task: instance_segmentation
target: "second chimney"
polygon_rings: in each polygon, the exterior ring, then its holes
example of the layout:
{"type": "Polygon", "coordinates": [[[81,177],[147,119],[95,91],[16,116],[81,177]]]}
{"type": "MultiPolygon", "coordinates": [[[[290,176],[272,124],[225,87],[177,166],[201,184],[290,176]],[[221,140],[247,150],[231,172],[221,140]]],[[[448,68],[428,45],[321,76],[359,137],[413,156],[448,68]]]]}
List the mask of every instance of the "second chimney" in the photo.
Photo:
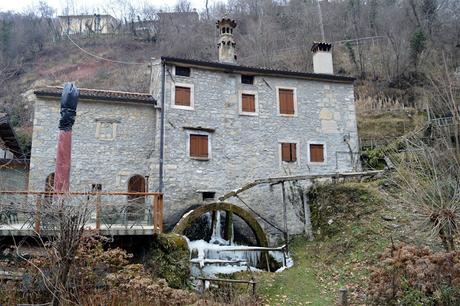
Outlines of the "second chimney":
{"type": "Polygon", "coordinates": [[[219,30],[220,36],[218,44],[219,54],[219,62],[228,63],[236,63],[237,58],[235,48],[236,50],[236,44],[233,38],[233,31],[236,26],[236,22],[228,18],[224,18],[216,22],[217,27],[219,30]]]}
{"type": "Polygon", "coordinates": [[[313,54],[313,69],[314,73],[329,74],[334,74],[333,69],[332,48],[332,44],[324,42],[314,42],[311,50],[313,54]]]}

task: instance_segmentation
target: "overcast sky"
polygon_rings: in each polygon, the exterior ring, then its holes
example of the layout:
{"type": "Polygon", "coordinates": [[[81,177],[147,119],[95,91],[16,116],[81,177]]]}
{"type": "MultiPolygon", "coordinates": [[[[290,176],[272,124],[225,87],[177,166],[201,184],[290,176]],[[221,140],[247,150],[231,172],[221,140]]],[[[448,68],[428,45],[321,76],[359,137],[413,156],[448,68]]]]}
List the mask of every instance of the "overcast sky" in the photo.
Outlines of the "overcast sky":
{"type": "MultiPolygon", "coordinates": [[[[56,10],[57,14],[62,14],[63,10],[67,5],[67,2],[74,3],[79,11],[82,9],[87,11],[87,13],[96,13],[97,8],[108,8],[113,7],[113,3],[122,2],[124,0],[41,0],[46,2],[56,10]]],[[[29,9],[38,4],[39,0],[0,0],[0,11],[15,11],[20,13],[31,10],[29,9]]],[[[140,6],[147,4],[153,5],[159,8],[163,8],[172,7],[176,4],[177,0],[131,0],[130,2],[140,6]]],[[[200,10],[204,8],[205,4],[205,0],[188,0],[192,3],[192,7],[200,10]]],[[[222,1],[216,0],[209,0],[209,5],[222,1]]],[[[104,13],[104,9],[99,9],[98,13],[104,13]]]]}

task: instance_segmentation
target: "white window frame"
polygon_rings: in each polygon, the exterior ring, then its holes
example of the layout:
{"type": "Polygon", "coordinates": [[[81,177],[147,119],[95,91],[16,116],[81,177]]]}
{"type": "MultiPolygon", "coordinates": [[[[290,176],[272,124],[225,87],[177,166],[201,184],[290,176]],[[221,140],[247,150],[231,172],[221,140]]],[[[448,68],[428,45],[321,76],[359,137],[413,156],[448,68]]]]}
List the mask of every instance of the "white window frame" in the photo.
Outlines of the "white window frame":
{"type": "Polygon", "coordinates": [[[171,108],[187,110],[194,110],[194,84],[186,83],[184,83],[172,82],[171,89],[171,108]],[[175,102],[175,90],[176,86],[179,87],[183,87],[190,88],[190,106],[176,105],[175,102]]]}
{"type": "Polygon", "coordinates": [[[298,116],[297,97],[297,89],[296,87],[282,86],[276,86],[276,98],[277,112],[278,116],[287,117],[296,117],[298,116]],[[293,90],[294,114],[281,114],[280,111],[280,107],[279,90],[282,89],[293,90]]]}
{"type": "Polygon", "coordinates": [[[204,161],[208,161],[212,159],[212,154],[211,137],[211,133],[209,132],[198,130],[187,130],[186,133],[186,138],[187,136],[186,143],[186,149],[187,155],[190,159],[204,161]],[[193,135],[204,135],[208,136],[208,156],[207,158],[191,156],[190,151],[190,135],[193,135]]]}
{"type": "Polygon", "coordinates": [[[180,66],[182,67],[189,68],[190,70],[190,76],[188,77],[186,76],[176,75],[176,65],[173,65],[172,68],[172,73],[173,77],[174,77],[191,78],[193,75],[193,68],[185,66],[180,66]]]}
{"type": "Polygon", "coordinates": [[[325,142],[323,141],[308,141],[307,144],[308,148],[307,149],[307,155],[308,161],[307,163],[311,165],[323,165],[327,164],[327,146],[325,142]],[[310,146],[311,144],[316,145],[323,145],[323,153],[324,161],[322,162],[312,162],[311,159],[310,150],[310,146]]]}
{"type": "Polygon", "coordinates": [[[290,139],[292,140],[279,140],[278,143],[278,147],[279,163],[281,166],[298,165],[300,164],[301,158],[301,150],[300,141],[290,139]],[[296,144],[296,161],[294,162],[287,162],[282,160],[282,143],[291,143],[296,144]]]}
{"type": "Polygon", "coordinates": [[[239,93],[239,98],[238,96],[239,101],[238,105],[239,111],[239,115],[248,116],[258,116],[259,114],[259,107],[258,96],[258,92],[253,90],[240,90],[239,93]],[[242,96],[243,94],[252,95],[254,95],[255,105],[255,112],[246,112],[242,110],[242,96]]]}
{"type": "Polygon", "coordinates": [[[117,128],[118,122],[113,120],[107,119],[97,119],[96,122],[96,131],[95,135],[96,139],[104,141],[114,141],[117,136],[117,128]],[[109,138],[107,138],[101,137],[101,128],[102,124],[111,124],[112,130],[112,136],[109,138]]]}

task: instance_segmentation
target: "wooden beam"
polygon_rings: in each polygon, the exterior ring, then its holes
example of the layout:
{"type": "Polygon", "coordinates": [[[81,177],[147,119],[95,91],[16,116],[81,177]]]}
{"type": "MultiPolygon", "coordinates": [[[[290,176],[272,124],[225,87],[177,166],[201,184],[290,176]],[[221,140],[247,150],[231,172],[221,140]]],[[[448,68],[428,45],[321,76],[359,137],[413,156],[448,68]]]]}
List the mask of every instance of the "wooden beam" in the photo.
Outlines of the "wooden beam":
{"type": "Polygon", "coordinates": [[[276,177],[261,179],[257,179],[252,182],[246,184],[241,187],[223,195],[224,196],[219,197],[219,201],[224,201],[258,185],[263,184],[278,184],[289,181],[308,180],[318,178],[338,178],[366,176],[371,176],[383,173],[383,170],[374,170],[372,171],[357,172],[341,173],[332,173],[300,175],[296,176],[286,176],[276,177]]]}

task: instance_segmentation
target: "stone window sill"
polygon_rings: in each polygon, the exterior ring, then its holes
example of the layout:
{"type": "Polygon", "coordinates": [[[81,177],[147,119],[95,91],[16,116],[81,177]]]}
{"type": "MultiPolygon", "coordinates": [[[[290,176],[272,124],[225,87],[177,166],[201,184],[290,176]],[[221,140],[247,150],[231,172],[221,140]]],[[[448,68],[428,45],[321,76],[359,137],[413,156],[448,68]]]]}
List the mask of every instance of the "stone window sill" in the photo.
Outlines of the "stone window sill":
{"type": "Polygon", "coordinates": [[[190,159],[201,161],[207,161],[211,159],[208,157],[198,157],[190,156],[190,159]]]}

